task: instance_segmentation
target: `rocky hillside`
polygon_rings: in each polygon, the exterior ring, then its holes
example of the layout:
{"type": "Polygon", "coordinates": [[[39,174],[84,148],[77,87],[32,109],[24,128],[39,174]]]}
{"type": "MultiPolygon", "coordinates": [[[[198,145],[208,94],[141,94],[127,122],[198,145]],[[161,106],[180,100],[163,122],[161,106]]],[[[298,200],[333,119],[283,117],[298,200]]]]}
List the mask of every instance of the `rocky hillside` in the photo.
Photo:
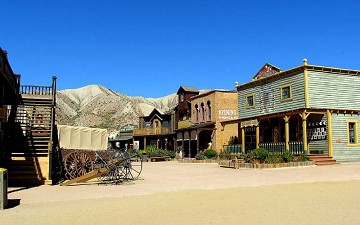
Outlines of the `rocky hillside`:
{"type": "Polygon", "coordinates": [[[57,92],[57,100],[56,119],[58,124],[63,124],[77,126],[95,127],[106,128],[112,131],[116,131],[122,126],[129,123],[134,124],[138,124],[138,119],[139,115],[147,115],[152,111],[154,107],[167,111],[175,107],[177,103],[177,98],[175,93],[161,98],[154,98],[134,97],[115,92],[102,86],[96,85],[90,85],[77,89],[61,90],[57,92]]]}

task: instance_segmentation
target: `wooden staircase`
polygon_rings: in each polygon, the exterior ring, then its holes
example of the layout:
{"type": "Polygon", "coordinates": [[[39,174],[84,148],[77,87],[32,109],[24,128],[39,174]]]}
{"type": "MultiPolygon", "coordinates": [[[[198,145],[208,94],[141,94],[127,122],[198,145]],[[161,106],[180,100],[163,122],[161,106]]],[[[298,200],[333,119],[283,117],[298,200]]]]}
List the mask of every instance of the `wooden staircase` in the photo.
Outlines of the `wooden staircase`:
{"type": "Polygon", "coordinates": [[[309,154],[308,157],[311,161],[315,161],[316,165],[321,166],[329,165],[333,165],[336,164],[336,159],[335,161],[332,157],[327,155],[328,154],[309,154]]]}
{"type": "Polygon", "coordinates": [[[4,162],[5,166],[8,170],[9,182],[9,186],[28,186],[46,184],[51,184],[50,158],[51,156],[50,152],[52,147],[52,129],[54,118],[53,109],[54,103],[52,94],[48,95],[26,94],[22,94],[17,108],[15,117],[13,121],[9,121],[6,125],[6,136],[4,146],[4,162]]]}

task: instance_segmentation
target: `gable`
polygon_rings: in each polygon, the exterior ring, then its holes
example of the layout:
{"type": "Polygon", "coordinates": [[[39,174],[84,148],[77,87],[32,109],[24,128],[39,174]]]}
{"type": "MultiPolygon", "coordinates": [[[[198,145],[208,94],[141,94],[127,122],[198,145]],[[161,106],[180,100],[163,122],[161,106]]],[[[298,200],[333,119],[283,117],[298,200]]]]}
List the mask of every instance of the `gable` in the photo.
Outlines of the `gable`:
{"type": "Polygon", "coordinates": [[[198,95],[199,91],[197,88],[188,86],[180,86],[177,92],[177,94],[182,93],[197,93],[198,95]]]}
{"type": "Polygon", "coordinates": [[[281,69],[277,67],[270,64],[266,63],[256,74],[253,78],[253,80],[257,80],[262,78],[270,76],[276,73],[281,72],[281,69]]]}

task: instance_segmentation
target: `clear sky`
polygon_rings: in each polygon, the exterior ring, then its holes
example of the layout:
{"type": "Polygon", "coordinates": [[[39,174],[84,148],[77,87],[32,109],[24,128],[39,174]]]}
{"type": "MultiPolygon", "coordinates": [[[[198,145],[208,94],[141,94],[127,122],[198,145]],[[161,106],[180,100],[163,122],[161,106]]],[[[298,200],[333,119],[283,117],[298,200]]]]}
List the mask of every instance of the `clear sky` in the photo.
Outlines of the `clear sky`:
{"type": "Polygon", "coordinates": [[[204,0],[200,1],[192,0],[109,0],[103,1],[86,0],[82,1],[72,0],[51,1],[47,0],[10,0],[1,2],[1,26],[0,47],[8,51],[9,60],[14,72],[22,75],[22,84],[50,85],[52,75],[58,76],[58,90],[82,87],[91,84],[99,84],[121,93],[133,96],[160,97],[176,92],[180,85],[194,86],[200,89],[224,89],[235,90],[235,80],[240,84],[250,81],[255,73],[267,62],[285,70],[301,65],[303,58],[307,58],[309,64],[360,70],[360,2],[353,0],[332,1],[318,0],[304,0],[300,1],[282,0],[267,1],[261,0],[204,0]]]}

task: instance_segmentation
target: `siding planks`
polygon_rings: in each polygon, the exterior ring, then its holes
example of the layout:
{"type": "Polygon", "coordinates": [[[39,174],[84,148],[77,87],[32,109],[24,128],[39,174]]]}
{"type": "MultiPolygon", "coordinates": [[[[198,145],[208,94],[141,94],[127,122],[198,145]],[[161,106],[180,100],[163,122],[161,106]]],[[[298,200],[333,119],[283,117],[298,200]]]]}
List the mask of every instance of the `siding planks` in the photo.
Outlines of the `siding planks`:
{"type": "MultiPolygon", "coordinates": [[[[333,113],[332,116],[332,122],[333,133],[332,137],[333,147],[333,158],[337,160],[338,161],[345,161],[360,160],[360,146],[348,146],[347,128],[347,124],[346,120],[359,120],[358,129],[359,130],[360,128],[360,116],[356,114],[350,115],[352,114],[345,114],[341,113],[337,114],[338,113],[333,113]]],[[[360,134],[360,132],[358,131],[359,134],[360,134]]]]}
{"type": "Polygon", "coordinates": [[[360,92],[358,91],[359,87],[360,78],[359,76],[344,74],[336,74],[321,72],[309,71],[308,75],[309,91],[309,107],[317,109],[329,109],[360,110],[360,92]]]}
{"type": "Polygon", "coordinates": [[[290,75],[265,83],[259,83],[252,86],[241,89],[238,93],[239,109],[240,118],[243,119],[276,113],[299,109],[305,107],[304,77],[302,72],[297,74],[290,75]],[[280,97],[280,86],[292,84],[292,95],[293,101],[281,102],[280,97]],[[246,108],[246,95],[255,93],[255,108],[246,108]],[[264,93],[268,93],[269,98],[267,100],[265,105],[269,106],[266,110],[261,110],[264,105],[264,93]]]}

